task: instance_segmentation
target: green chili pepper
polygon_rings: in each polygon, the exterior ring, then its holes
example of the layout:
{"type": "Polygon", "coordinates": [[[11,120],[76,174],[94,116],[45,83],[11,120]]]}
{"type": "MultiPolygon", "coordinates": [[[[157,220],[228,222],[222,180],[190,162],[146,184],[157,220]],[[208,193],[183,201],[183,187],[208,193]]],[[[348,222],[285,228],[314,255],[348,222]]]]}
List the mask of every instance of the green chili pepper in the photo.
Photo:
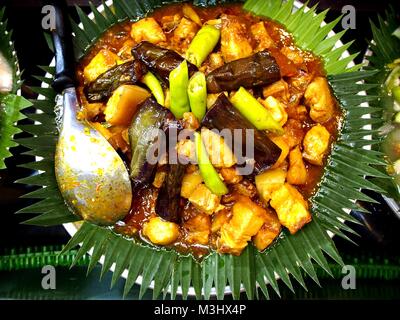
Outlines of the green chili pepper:
{"type": "Polygon", "coordinates": [[[142,79],[141,81],[150,89],[156,100],[160,105],[165,106],[165,99],[163,89],[160,82],[155,75],[150,72],[148,72],[142,79]]]}
{"type": "Polygon", "coordinates": [[[196,72],[189,81],[188,91],[188,95],[190,103],[191,110],[198,120],[202,120],[206,112],[207,100],[207,89],[206,78],[203,72],[196,72]]]}
{"type": "Polygon", "coordinates": [[[394,117],[394,120],[393,121],[398,124],[400,124],[400,112],[397,112],[394,117]]]}
{"type": "Polygon", "coordinates": [[[393,87],[392,90],[392,95],[394,99],[397,103],[400,103],[400,86],[395,86],[397,87],[393,87]]]}
{"type": "Polygon", "coordinates": [[[400,27],[399,27],[391,34],[394,36],[398,38],[399,40],[400,38],[400,27]]]}
{"type": "Polygon", "coordinates": [[[228,189],[222,180],[213,166],[210,160],[203,142],[200,133],[196,132],[194,133],[196,150],[197,160],[199,167],[200,173],[204,181],[205,185],[209,188],[211,192],[219,196],[227,194],[229,191],[228,189]]]}
{"type": "Polygon", "coordinates": [[[171,111],[177,119],[181,119],[184,113],[190,111],[189,99],[187,91],[189,79],[188,65],[185,59],[176,69],[171,72],[169,77],[170,87],[170,105],[171,105],[170,109],[171,111]]]}
{"type": "Polygon", "coordinates": [[[399,59],[397,60],[396,60],[388,66],[393,69],[392,70],[386,80],[385,83],[386,88],[388,92],[391,92],[393,88],[397,86],[397,82],[400,77],[400,59],[399,59]]]}
{"type": "Polygon", "coordinates": [[[186,56],[187,60],[198,67],[202,66],[201,65],[212,51],[217,44],[220,38],[220,34],[221,34],[220,30],[213,26],[209,25],[204,25],[198,32],[192,41],[187,51],[186,56]]]}
{"type": "Polygon", "coordinates": [[[273,118],[269,111],[264,107],[245,89],[242,87],[232,96],[231,101],[235,108],[238,109],[241,114],[259,130],[267,130],[273,132],[277,134],[283,134],[284,131],[281,125],[276,121],[273,118]]]}

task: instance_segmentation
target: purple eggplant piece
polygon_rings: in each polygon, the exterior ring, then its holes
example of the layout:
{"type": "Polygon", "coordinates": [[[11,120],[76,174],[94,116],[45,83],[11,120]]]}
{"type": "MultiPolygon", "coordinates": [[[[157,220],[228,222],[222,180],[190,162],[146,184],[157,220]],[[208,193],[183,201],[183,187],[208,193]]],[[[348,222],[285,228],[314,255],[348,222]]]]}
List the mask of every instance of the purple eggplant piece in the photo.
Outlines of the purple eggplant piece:
{"type": "Polygon", "coordinates": [[[182,181],[187,166],[179,163],[177,164],[169,164],[164,182],[159,191],[158,197],[156,203],[155,211],[159,216],[168,221],[175,222],[179,222],[180,218],[179,211],[180,213],[180,204],[181,196],[180,196],[182,181]]]}
{"type": "Polygon", "coordinates": [[[129,129],[129,136],[132,153],[132,158],[130,166],[130,176],[134,186],[144,186],[151,183],[157,165],[157,161],[149,161],[148,153],[153,155],[158,160],[162,155],[157,152],[161,150],[167,150],[167,145],[162,146],[168,141],[160,141],[159,136],[160,129],[166,136],[170,127],[175,126],[180,126],[171,112],[157,103],[154,98],[148,98],[140,105],[129,129]]]}
{"type": "Polygon", "coordinates": [[[242,129],[242,137],[241,141],[233,141],[233,147],[235,155],[238,159],[243,157],[245,155],[238,154],[238,150],[242,151],[246,150],[246,129],[254,129],[254,172],[258,174],[270,168],[278,159],[281,153],[281,149],[269,139],[265,131],[258,130],[245,118],[236,110],[227,97],[223,94],[221,94],[212,107],[206,114],[202,121],[202,126],[203,126],[209,129],[216,129],[220,131],[227,129],[231,131],[232,137],[234,137],[234,129],[242,129]]]}
{"type": "MultiPolygon", "coordinates": [[[[141,61],[152,71],[165,82],[168,83],[169,79],[169,75],[171,71],[178,67],[184,60],[184,58],[174,51],[162,48],[155,45],[147,41],[143,41],[136,46],[132,49],[132,54],[134,58],[141,61]]],[[[189,62],[188,63],[189,74],[191,75],[198,70],[196,66],[189,62]]]]}
{"type": "Polygon", "coordinates": [[[239,89],[240,87],[251,88],[257,86],[264,86],[275,82],[281,79],[280,69],[274,57],[266,49],[249,57],[236,60],[228,63],[208,74],[207,79],[207,89],[209,93],[217,93],[225,91],[233,91],[239,89]]]}
{"type": "Polygon", "coordinates": [[[138,82],[147,72],[147,68],[142,62],[138,61],[130,61],[123,64],[115,66],[101,75],[94,81],[89,84],[84,88],[84,92],[86,97],[89,102],[93,103],[98,102],[102,102],[106,101],[119,86],[126,84],[134,84],[138,82]]]}

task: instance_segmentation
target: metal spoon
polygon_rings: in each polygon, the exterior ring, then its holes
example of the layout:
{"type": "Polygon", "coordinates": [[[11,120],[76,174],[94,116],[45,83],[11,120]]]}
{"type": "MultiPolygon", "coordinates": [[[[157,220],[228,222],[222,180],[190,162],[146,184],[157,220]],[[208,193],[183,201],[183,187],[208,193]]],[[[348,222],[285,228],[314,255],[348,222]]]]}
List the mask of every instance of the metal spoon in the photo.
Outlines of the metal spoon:
{"type": "Polygon", "coordinates": [[[53,84],[53,88],[63,96],[63,113],[61,129],[55,155],[55,173],[60,191],[70,209],[84,219],[98,225],[112,225],[126,215],[129,211],[132,199],[132,189],[127,169],[121,158],[105,138],[86,121],[78,121],[76,117],[79,109],[79,105],[75,88],[75,73],[72,49],[71,33],[68,19],[66,15],[67,6],[60,6],[60,1],[54,2],[56,23],[56,29],[52,32],[56,58],[56,72],[53,84]]]}

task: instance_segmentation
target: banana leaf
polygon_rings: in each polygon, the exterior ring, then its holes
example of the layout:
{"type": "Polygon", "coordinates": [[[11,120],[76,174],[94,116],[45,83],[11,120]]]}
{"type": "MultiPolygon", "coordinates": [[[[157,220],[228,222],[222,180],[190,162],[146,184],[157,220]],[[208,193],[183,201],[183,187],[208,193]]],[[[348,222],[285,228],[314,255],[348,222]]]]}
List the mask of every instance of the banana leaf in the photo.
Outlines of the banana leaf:
{"type": "MultiPolygon", "coordinates": [[[[280,288],[283,284],[293,291],[293,281],[297,282],[306,290],[305,276],[311,277],[318,285],[317,266],[332,277],[331,262],[341,266],[343,262],[329,234],[333,234],[349,240],[348,233],[355,233],[346,222],[359,222],[349,214],[347,210],[358,208],[357,200],[374,201],[362,193],[361,188],[381,192],[381,187],[365,179],[371,177],[388,178],[384,171],[376,169],[385,165],[381,153],[364,147],[377,143],[374,139],[363,139],[371,133],[364,126],[380,121],[363,116],[371,113],[371,109],[360,106],[373,98],[357,94],[367,89],[364,81],[376,75],[376,71],[358,71],[359,66],[347,66],[356,55],[342,56],[350,44],[334,47],[344,32],[332,36],[328,35],[339,19],[320,26],[328,11],[317,13],[316,5],[306,11],[306,6],[296,7],[293,0],[283,2],[279,0],[248,0],[244,5],[245,10],[261,16],[269,17],[283,24],[293,35],[298,46],[314,52],[323,58],[331,87],[342,108],[344,117],[338,140],[334,145],[317,192],[311,200],[313,221],[293,236],[285,231],[265,252],[260,252],[250,244],[239,257],[212,252],[199,262],[190,255],[182,255],[173,250],[155,247],[135,240],[127,239],[107,229],[84,222],[62,251],[66,252],[80,245],[72,265],[79,262],[92,249],[88,271],[92,270],[103,255],[102,276],[114,265],[114,269],[111,286],[115,283],[127,269],[124,296],[128,294],[135,283],[140,283],[139,298],[142,298],[151,285],[154,298],[167,297],[174,299],[179,294],[184,300],[192,293],[199,299],[206,299],[215,294],[218,299],[223,299],[227,285],[234,299],[238,299],[243,290],[249,299],[269,297],[272,289],[280,296],[280,288]]],[[[57,139],[55,118],[53,111],[55,93],[51,88],[32,88],[45,96],[45,100],[36,101],[33,106],[42,112],[30,116],[38,125],[21,127],[25,131],[35,134],[34,138],[20,139],[19,143],[31,149],[30,154],[42,157],[41,161],[25,164],[26,167],[40,170],[37,175],[24,178],[17,182],[42,187],[23,197],[39,200],[19,213],[34,213],[36,215],[25,223],[37,225],[51,225],[74,221],[77,217],[68,211],[58,190],[54,174],[54,152],[57,139]]],[[[106,29],[120,21],[137,20],[169,1],[151,0],[114,0],[112,7],[105,6],[101,12],[91,5],[94,19],[90,19],[78,6],[77,10],[81,24],[73,22],[76,59],[81,58],[106,29]]],[[[205,0],[194,0],[196,6],[210,6],[229,1],[205,0]]],[[[54,68],[44,67],[49,74],[46,81],[50,83],[54,68]]]]}
{"type": "Polygon", "coordinates": [[[4,17],[5,10],[3,7],[0,11],[0,52],[11,69],[12,79],[12,87],[10,92],[4,93],[0,93],[0,169],[5,169],[5,159],[11,156],[10,148],[18,145],[13,139],[14,135],[22,131],[15,126],[17,121],[22,120],[24,116],[21,111],[32,104],[22,97],[17,95],[17,91],[19,90],[21,85],[20,74],[18,67],[18,62],[11,38],[12,36],[12,32],[8,30],[7,22],[4,17]]]}
{"type": "MultiPolygon", "coordinates": [[[[365,57],[369,63],[365,70],[374,69],[380,70],[374,76],[367,80],[367,83],[376,83],[381,85],[378,87],[372,87],[367,90],[368,95],[380,97],[377,100],[370,103],[371,107],[377,110],[373,115],[374,118],[381,118],[390,123],[393,115],[393,111],[389,111],[393,105],[393,99],[389,97],[384,85],[383,86],[391,71],[389,65],[395,60],[400,58],[400,39],[392,34],[400,25],[400,19],[393,7],[390,7],[383,16],[379,16],[375,19],[370,21],[373,38],[369,43],[370,53],[365,57]]],[[[378,184],[384,190],[386,195],[400,201],[400,188],[394,178],[390,180],[374,179],[374,183],[378,184]]],[[[384,143],[385,135],[380,134],[380,128],[377,124],[372,127],[376,132],[375,139],[384,143]]],[[[375,149],[381,151],[381,144],[376,144],[375,149]]]]}

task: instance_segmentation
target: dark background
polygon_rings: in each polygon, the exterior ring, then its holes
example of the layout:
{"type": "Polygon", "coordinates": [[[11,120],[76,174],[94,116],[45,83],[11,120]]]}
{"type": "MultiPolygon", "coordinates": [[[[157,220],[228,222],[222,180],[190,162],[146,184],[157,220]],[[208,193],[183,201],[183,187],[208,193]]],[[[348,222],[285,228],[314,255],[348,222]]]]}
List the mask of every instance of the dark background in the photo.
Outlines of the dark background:
{"type": "MultiPolygon", "coordinates": [[[[25,149],[16,148],[12,151],[16,157],[7,160],[8,170],[0,171],[0,209],[1,213],[0,234],[0,256],[9,253],[11,249],[24,250],[24,248],[47,245],[61,245],[66,243],[70,238],[62,226],[47,228],[28,226],[20,223],[30,216],[13,214],[28,204],[29,200],[19,198],[30,190],[26,187],[12,183],[18,179],[32,173],[17,166],[32,159],[21,154],[25,149]]],[[[399,264],[400,222],[377,194],[373,196],[382,203],[378,205],[366,205],[373,213],[369,215],[363,215],[359,213],[353,213],[363,222],[363,226],[352,226],[362,235],[353,239],[359,244],[357,247],[340,239],[335,239],[338,248],[344,257],[345,261],[358,261],[367,264],[378,266],[385,263],[399,264]]],[[[0,7],[5,6],[10,28],[14,30],[13,37],[24,79],[23,94],[29,98],[35,98],[28,86],[41,85],[31,75],[43,75],[38,65],[49,65],[52,55],[46,44],[41,27],[41,8],[46,2],[30,0],[24,1],[0,1],[0,7]]],[[[376,20],[377,14],[383,14],[389,4],[396,6],[396,1],[348,0],[332,1],[319,1],[319,10],[330,8],[327,21],[332,20],[341,14],[341,10],[344,5],[353,5],[356,9],[356,29],[347,31],[344,37],[344,41],[356,40],[349,51],[360,53],[355,62],[360,63],[367,47],[367,40],[371,38],[369,19],[376,20]]],[[[362,283],[363,291],[345,293],[337,291],[310,287],[311,293],[304,297],[312,298],[352,297],[381,298],[400,297],[400,290],[399,281],[366,281],[362,283]]],[[[21,272],[11,273],[0,272],[0,298],[4,296],[10,297],[10,292],[30,291],[29,282],[21,281],[21,272]]],[[[76,294],[71,298],[82,297],[96,297],[112,298],[112,292],[108,293],[107,289],[96,282],[95,289],[78,289],[87,294],[80,296],[76,294]],[[97,290],[104,290],[104,296],[99,296],[93,293],[97,290]]],[[[73,281],[83,280],[84,276],[78,267],[75,271],[62,270],[66,276],[65,287],[66,293],[70,287],[77,289],[73,281]]],[[[70,14],[76,18],[76,14],[73,4],[80,5],[88,12],[87,1],[68,1],[70,5],[70,14]]],[[[28,272],[22,273],[24,279],[32,279],[40,275],[39,271],[29,271],[37,273],[31,276],[28,272]]],[[[338,282],[334,282],[326,280],[327,286],[339,286],[338,282]]],[[[295,298],[289,293],[284,293],[285,298],[295,298]]],[[[94,277],[90,277],[86,283],[94,282],[94,277]]],[[[341,31],[340,23],[335,31],[341,31]]],[[[310,1],[312,5],[318,1],[310,1]]],[[[101,1],[92,1],[97,4],[101,1]]]]}

